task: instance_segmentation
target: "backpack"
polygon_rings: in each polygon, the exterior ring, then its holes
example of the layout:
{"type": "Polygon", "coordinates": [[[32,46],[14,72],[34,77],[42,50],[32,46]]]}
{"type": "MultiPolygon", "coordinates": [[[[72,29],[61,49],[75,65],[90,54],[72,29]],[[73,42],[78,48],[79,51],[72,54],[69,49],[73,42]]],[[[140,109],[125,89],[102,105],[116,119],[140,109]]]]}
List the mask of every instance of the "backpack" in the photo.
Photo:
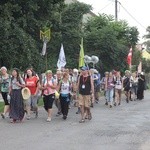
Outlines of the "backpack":
{"type": "MultiPolygon", "coordinates": [[[[115,84],[117,84],[117,80],[118,81],[116,76],[114,83],[115,84]]],[[[120,80],[122,84],[122,78],[121,76],[119,82],[120,80]]]]}
{"type": "Polygon", "coordinates": [[[123,81],[123,87],[126,88],[130,86],[130,78],[126,77],[123,81]]]}
{"type": "MultiPolygon", "coordinates": [[[[42,83],[44,86],[46,82],[46,77],[44,77],[44,79],[42,83]]],[[[44,95],[44,88],[41,93],[41,96],[44,95]]],[[[54,84],[54,80],[55,82],[54,78],[50,79],[52,80],[52,84],[54,84]]]]}

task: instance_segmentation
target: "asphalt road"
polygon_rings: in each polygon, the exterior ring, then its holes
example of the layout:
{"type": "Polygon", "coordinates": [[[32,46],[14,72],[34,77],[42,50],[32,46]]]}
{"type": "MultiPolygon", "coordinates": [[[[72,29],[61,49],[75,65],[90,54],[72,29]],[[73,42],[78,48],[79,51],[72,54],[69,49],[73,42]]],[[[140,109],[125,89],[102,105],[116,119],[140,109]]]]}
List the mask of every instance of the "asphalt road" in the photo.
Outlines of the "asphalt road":
{"type": "Polygon", "coordinates": [[[56,108],[54,107],[53,117],[51,122],[46,122],[46,113],[43,108],[40,108],[39,113],[39,118],[35,119],[33,113],[32,119],[23,123],[16,123],[14,124],[10,123],[8,118],[4,120],[0,118],[0,150],[150,150],[150,91],[145,91],[145,99],[141,101],[134,101],[127,104],[123,99],[122,105],[115,107],[111,108],[111,109],[104,105],[104,98],[101,98],[100,104],[95,104],[92,110],[93,117],[91,121],[87,121],[81,124],[79,123],[80,115],[75,114],[77,108],[73,107],[70,109],[68,118],[65,122],[61,117],[56,117],[56,108]]]}

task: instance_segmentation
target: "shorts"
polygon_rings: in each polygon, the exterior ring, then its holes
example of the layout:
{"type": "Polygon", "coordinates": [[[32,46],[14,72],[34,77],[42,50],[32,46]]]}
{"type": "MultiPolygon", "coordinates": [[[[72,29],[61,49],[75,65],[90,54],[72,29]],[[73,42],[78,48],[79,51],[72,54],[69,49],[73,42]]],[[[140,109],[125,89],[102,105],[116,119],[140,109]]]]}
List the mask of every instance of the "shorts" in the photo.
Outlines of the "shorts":
{"type": "Polygon", "coordinates": [[[44,95],[43,98],[44,106],[45,110],[52,109],[53,103],[55,99],[55,94],[51,94],[49,95],[44,95]]]}
{"type": "Polygon", "coordinates": [[[122,89],[115,89],[115,93],[118,93],[120,95],[122,93],[122,89]]]}
{"type": "Polygon", "coordinates": [[[132,89],[129,87],[125,87],[124,90],[126,92],[128,92],[132,89]]]}
{"type": "Polygon", "coordinates": [[[9,104],[7,97],[8,93],[6,92],[1,92],[2,97],[4,101],[5,106],[6,105],[10,105],[9,104]]]}
{"type": "Polygon", "coordinates": [[[81,95],[80,93],[79,98],[79,104],[80,106],[84,106],[88,108],[89,107],[91,106],[91,95],[81,95]]]}

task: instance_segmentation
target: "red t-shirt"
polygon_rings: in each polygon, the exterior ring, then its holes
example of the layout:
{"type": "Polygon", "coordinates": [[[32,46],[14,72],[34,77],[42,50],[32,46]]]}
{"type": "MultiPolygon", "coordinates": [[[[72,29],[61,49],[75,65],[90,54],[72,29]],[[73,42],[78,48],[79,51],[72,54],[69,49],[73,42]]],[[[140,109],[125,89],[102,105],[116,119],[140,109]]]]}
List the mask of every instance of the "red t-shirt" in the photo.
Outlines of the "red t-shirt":
{"type": "Polygon", "coordinates": [[[28,87],[31,93],[31,95],[34,95],[36,91],[37,87],[38,79],[36,76],[32,76],[34,77],[28,78],[25,79],[26,87],[28,87]]]}

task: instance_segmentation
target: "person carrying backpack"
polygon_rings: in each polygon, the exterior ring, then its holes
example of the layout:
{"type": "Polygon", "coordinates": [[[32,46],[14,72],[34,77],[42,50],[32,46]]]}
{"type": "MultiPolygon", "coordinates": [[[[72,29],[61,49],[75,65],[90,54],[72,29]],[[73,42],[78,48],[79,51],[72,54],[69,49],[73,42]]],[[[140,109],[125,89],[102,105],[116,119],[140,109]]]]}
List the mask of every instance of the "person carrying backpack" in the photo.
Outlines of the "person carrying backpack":
{"type": "Polygon", "coordinates": [[[114,86],[115,86],[114,82],[114,78],[112,72],[109,72],[108,78],[107,76],[106,79],[105,84],[106,98],[110,108],[112,108],[113,99],[114,91],[114,86]]]}
{"type": "Polygon", "coordinates": [[[1,115],[3,119],[5,118],[7,113],[9,112],[10,107],[9,104],[10,106],[8,99],[7,95],[8,97],[9,88],[9,84],[11,79],[9,74],[7,72],[7,68],[3,66],[3,68],[2,66],[0,70],[1,72],[0,87],[1,94],[4,101],[5,106],[4,107],[3,113],[1,115]]]}
{"type": "Polygon", "coordinates": [[[71,96],[71,90],[72,86],[69,80],[69,75],[66,71],[63,75],[63,77],[59,84],[58,91],[60,91],[60,99],[61,107],[61,111],[63,115],[63,119],[66,120],[68,116],[69,105],[71,96]]]}
{"type": "Polygon", "coordinates": [[[55,99],[55,92],[57,85],[57,84],[52,75],[52,71],[51,70],[47,70],[45,74],[46,74],[46,75],[43,80],[42,83],[41,88],[43,91],[43,97],[44,107],[48,114],[47,122],[50,122],[52,117],[52,109],[53,103],[55,99]]]}
{"type": "Polygon", "coordinates": [[[122,104],[121,103],[121,98],[123,85],[122,78],[120,74],[120,72],[119,70],[116,74],[115,83],[115,101],[114,106],[122,104]]]}

